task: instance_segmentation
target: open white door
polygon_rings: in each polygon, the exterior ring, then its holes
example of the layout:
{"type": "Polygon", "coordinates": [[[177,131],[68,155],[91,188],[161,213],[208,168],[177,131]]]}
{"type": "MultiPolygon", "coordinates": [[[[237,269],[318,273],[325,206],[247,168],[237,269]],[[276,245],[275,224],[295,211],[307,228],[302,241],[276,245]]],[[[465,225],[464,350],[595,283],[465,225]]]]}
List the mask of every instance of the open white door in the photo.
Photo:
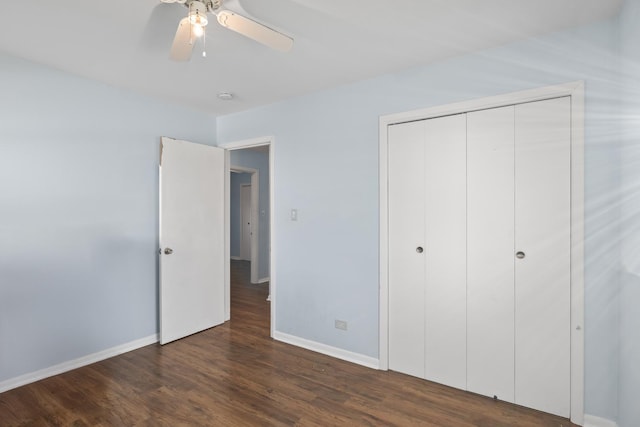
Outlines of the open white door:
{"type": "Polygon", "coordinates": [[[224,149],[163,137],[161,142],[160,193],[160,343],[164,344],[223,323],[225,315],[224,308],[225,297],[224,278],[224,234],[225,158],[224,149]]]}

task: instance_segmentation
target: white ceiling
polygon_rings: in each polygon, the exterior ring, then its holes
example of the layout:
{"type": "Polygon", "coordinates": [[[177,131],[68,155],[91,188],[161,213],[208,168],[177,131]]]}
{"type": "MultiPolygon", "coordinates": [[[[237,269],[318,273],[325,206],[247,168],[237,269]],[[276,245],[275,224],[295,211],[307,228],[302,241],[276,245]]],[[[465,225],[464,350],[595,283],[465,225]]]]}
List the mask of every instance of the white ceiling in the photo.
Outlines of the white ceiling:
{"type": "Polygon", "coordinates": [[[3,0],[0,6],[0,50],[90,78],[218,115],[242,110],[322,89],[332,87],[528,37],[611,17],[620,10],[621,0],[240,0],[241,5],[253,18],[295,38],[293,50],[288,53],[274,51],[220,26],[212,18],[207,29],[207,58],[200,57],[197,46],[190,63],[174,63],[167,58],[180,15],[187,13],[180,6],[160,4],[158,0],[3,0]],[[223,91],[233,92],[237,97],[231,101],[218,100],[216,94],[223,91]],[[169,14],[165,19],[149,20],[152,14],[169,14]]]}

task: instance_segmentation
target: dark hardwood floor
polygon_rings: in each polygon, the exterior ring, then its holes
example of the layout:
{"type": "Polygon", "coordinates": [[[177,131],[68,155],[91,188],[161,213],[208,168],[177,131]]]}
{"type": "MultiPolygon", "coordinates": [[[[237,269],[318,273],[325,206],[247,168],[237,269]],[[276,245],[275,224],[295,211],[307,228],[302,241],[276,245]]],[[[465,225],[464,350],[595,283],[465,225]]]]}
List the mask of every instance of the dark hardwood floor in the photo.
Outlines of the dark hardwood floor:
{"type": "Polygon", "coordinates": [[[269,336],[269,318],[268,285],[249,285],[249,270],[247,262],[232,262],[232,319],[228,323],[164,346],[152,345],[91,365],[0,394],[0,426],[270,426],[274,425],[329,426],[372,425],[389,426],[572,426],[567,420],[513,405],[449,388],[398,373],[376,371],[272,340],[269,336]]]}

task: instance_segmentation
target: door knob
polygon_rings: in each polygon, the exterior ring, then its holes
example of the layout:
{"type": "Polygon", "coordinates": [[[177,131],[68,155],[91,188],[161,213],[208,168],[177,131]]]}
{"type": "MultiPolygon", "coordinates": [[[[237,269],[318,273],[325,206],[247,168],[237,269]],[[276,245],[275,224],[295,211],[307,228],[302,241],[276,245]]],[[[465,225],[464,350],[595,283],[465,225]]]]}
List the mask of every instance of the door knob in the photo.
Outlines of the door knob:
{"type": "Polygon", "coordinates": [[[525,258],[525,253],[520,251],[516,253],[516,257],[519,259],[521,259],[525,258]]]}
{"type": "Polygon", "coordinates": [[[419,253],[423,253],[423,248],[419,246],[416,248],[416,252],[419,253]]]}
{"type": "Polygon", "coordinates": [[[173,253],[173,250],[170,248],[165,248],[164,250],[164,254],[169,255],[173,253]]]}

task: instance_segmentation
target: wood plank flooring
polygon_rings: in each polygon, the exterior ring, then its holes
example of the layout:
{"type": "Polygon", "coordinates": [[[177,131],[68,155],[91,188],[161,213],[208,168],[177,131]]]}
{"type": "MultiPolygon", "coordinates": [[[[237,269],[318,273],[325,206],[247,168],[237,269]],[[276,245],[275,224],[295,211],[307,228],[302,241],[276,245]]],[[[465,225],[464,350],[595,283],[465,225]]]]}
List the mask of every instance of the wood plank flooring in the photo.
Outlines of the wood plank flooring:
{"type": "Polygon", "coordinates": [[[248,262],[234,262],[232,266],[232,320],[223,325],[164,346],[152,345],[97,363],[0,394],[0,426],[335,426],[472,426],[489,427],[512,426],[573,426],[568,420],[453,389],[397,373],[376,371],[269,339],[269,304],[266,300],[269,285],[250,285],[248,262]]]}

